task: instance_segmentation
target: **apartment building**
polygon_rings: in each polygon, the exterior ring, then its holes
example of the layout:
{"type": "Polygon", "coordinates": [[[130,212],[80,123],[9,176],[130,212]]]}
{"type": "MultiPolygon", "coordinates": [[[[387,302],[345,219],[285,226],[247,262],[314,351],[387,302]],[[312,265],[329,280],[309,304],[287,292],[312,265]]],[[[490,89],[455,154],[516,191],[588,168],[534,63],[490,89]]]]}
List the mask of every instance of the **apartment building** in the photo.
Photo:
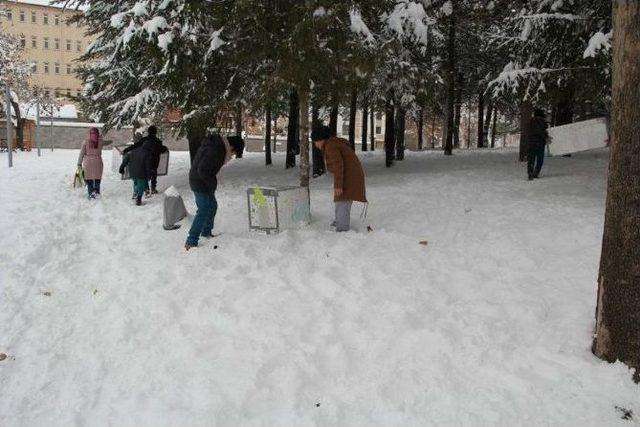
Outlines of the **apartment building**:
{"type": "Polygon", "coordinates": [[[76,76],[77,60],[85,50],[90,42],[89,38],[84,35],[84,29],[76,24],[69,24],[68,20],[77,12],[52,6],[45,6],[29,0],[0,0],[0,10],[5,11],[0,16],[0,31],[10,34],[19,39],[24,50],[23,55],[24,59],[32,64],[32,82],[44,90],[45,95],[60,98],[67,98],[79,95],[81,91],[81,82],[76,76]]]}

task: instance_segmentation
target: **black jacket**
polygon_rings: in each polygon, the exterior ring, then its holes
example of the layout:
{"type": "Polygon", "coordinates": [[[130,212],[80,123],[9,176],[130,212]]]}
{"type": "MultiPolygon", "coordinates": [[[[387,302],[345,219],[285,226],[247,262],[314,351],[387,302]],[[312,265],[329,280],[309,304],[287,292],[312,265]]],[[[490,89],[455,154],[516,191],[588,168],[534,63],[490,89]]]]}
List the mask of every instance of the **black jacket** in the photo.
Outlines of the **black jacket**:
{"type": "Polygon", "coordinates": [[[128,166],[129,174],[131,178],[138,179],[148,179],[151,177],[152,165],[152,155],[150,151],[143,146],[131,150],[124,156],[123,161],[120,167],[120,173],[124,173],[124,168],[128,166]]]}
{"type": "Polygon", "coordinates": [[[215,192],[217,185],[217,180],[216,176],[224,163],[226,152],[225,145],[219,136],[208,136],[201,144],[192,163],[189,175],[189,180],[192,191],[196,192],[211,193],[215,192]]]}
{"type": "Polygon", "coordinates": [[[529,149],[539,149],[544,147],[547,141],[548,137],[547,128],[547,124],[544,118],[538,117],[533,117],[530,122],[529,129],[529,149]]]}
{"type": "Polygon", "coordinates": [[[160,158],[161,153],[168,151],[167,147],[162,145],[162,141],[155,136],[151,135],[143,138],[140,142],[142,142],[142,146],[148,150],[151,154],[151,164],[153,169],[157,170],[159,164],[160,158]]]}

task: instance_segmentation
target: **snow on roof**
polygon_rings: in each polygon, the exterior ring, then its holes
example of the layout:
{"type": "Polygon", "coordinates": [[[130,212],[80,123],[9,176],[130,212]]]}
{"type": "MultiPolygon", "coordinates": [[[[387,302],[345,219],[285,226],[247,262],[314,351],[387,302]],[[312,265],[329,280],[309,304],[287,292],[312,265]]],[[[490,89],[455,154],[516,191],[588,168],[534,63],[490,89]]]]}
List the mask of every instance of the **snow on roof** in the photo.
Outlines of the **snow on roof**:
{"type": "Polygon", "coordinates": [[[49,4],[49,0],[7,0],[8,2],[9,3],[24,4],[42,6],[50,7],[54,7],[59,9],[63,9],[62,5],[53,5],[49,4]]]}
{"type": "MultiPolygon", "coordinates": [[[[53,117],[59,119],[78,119],[78,112],[76,106],[72,104],[67,104],[60,107],[56,108],[53,113],[53,117]]],[[[35,120],[36,116],[36,106],[33,104],[21,104],[20,107],[22,114],[29,119],[35,120]]],[[[51,112],[44,110],[46,109],[41,109],[40,113],[41,117],[49,117],[51,112]]]]}

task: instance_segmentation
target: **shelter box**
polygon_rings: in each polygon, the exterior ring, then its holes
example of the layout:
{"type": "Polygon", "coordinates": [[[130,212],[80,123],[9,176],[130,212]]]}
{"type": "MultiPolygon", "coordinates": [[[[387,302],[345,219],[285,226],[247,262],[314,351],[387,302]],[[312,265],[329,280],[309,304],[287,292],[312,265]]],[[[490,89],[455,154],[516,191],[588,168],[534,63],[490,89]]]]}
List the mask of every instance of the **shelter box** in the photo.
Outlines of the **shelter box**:
{"type": "Polygon", "coordinates": [[[253,187],[248,189],[247,193],[249,228],[268,232],[288,229],[293,229],[302,227],[310,223],[310,204],[308,188],[302,187],[288,186],[290,187],[253,187]]]}
{"type": "MultiPolygon", "coordinates": [[[[122,153],[124,149],[131,145],[131,144],[124,145],[114,146],[112,150],[112,162],[111,166],[114,173],[119,173],[119,168],[121,164],[123,159],[123,155],[122,153]]],[[[169,156],[169,151],[165,151],[167,152],[161,153],[157,173],[158,176],[163,176],[168,174],[169,156]]],[[[128,168],[125,168],[125,173],[121,177],[122,180],[126,180],[130,179],[128,168]]]]}

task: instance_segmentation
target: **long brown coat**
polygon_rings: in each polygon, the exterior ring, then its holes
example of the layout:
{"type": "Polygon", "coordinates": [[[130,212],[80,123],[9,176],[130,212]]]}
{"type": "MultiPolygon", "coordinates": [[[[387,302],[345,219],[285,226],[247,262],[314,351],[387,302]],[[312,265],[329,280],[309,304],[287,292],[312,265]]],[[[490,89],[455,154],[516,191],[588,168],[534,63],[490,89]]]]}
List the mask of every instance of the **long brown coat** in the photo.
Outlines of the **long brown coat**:
{"type": "Polygon", "coordinates": [[[101,157],[103,144],[102,138],[99,138],[98,147],[95,149],[89,139],[85,140],[81,148],[80,155],[79,154],[78,164],[83,166],[85,179],[101,179],[103,172],[103,162],[101,157]]]}
{"type": "Polygon", "coordinates": [[[365,186],[365,178],[361,163],[347,140],[335,137],[331,137],[325,143],[323,147],[323,153],[328,171],[334,175],[334,189],[341,188],[343,191],[341,197],[334,197],[334,201],[352,201],[367,202],[365,186]]]}

